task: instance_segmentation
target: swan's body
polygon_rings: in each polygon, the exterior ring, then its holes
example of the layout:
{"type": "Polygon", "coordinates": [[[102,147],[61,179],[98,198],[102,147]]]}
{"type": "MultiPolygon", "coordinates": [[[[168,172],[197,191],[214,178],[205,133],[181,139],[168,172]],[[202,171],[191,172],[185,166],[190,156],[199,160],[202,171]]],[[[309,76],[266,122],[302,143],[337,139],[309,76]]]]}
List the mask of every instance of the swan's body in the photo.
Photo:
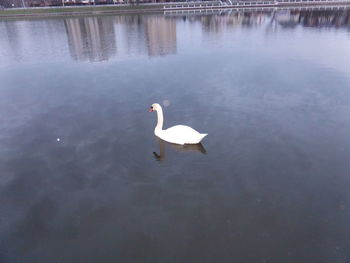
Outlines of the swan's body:
{"type": "Polygon", "coordinates": [[[179,144],[183,145],[186,144],[196,144],[200,143],[207,134],[202,134],[198,132],[192,128],[188,126],[182,125],[177,125],[169,128],[163,131],[163,114],[162,107],[158,104],[152,104],[150,111],[157,111],[157,117],[158,121],[154,131],[155,135],[161,139],[170,143],[179,144]]]}
{"type": "Polygon", "coordinates": [[[176,125],[165,130],[157,129],[154,130],[155,135],[162,139],[163,140],[172,143],[184,145],[185,144],[197,144],[201,142],[201,140],[208,134],[202,134],[200,133],[188,126],[182,125],[176,125]]]}

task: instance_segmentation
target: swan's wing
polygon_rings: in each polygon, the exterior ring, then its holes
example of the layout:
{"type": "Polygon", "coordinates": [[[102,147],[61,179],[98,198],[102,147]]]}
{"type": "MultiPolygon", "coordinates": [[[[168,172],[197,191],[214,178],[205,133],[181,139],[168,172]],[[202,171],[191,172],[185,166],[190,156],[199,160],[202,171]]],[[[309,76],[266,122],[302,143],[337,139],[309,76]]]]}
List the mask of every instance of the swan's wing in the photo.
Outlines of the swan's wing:
{"type": "Polygon", "coordinates": [[[182,125],[177,125],[164,130],[164,134],[169,142],[173,142],[181,144],[185,144],[187,143],[192,144],[199,143],[201,139],[203,139],[204,136],[192,128],[188,126],[182,125]]]}
{"type": "Polygon", "coordinates": [[[166,130],[167,133],[175,135],[176,134],[193,134],[191,133],[198,135],[196,134],[201,134],[192,128],[188,126],[182,125],[177,125],[172,127],[171,127],[167,129],[166,130]]]}

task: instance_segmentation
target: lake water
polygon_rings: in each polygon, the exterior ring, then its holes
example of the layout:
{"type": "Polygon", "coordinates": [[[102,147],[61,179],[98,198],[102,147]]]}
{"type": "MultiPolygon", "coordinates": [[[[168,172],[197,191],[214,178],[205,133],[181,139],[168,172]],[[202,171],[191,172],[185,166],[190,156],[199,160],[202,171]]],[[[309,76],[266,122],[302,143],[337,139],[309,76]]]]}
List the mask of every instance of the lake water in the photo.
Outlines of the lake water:
{"type": "Polygon", "coordinates": [[[210,15],[173,15],[169,14],[75,17],[0,21],[0,263],[75,263],[79,262],[220,263],[228,262],[253,263],[261,262],[284,263],[350,263],[350,10],[330,11],[227,12],[210,15]],[[147,110],[155,101],[163,105],[166,128],[179,123],[188,125],[203,133],[208,133],[201,146],[181,147],[159,141],[153,134],[157,116],[147,110]]]}

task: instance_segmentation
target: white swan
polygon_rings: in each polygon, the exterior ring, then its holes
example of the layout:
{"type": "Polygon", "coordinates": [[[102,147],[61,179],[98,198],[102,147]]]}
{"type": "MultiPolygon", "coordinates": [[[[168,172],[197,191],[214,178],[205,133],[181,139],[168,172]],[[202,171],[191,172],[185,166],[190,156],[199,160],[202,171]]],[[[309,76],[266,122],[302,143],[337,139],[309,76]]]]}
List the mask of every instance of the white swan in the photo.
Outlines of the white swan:
{"type": "Polygon", "coordinates": [[[202,134],[188,126],[181,125],[177,125],[169,128],[163,131],[163,113],[162,108],[159,104],[155,103],[150,107],[149,112],[157,111],[157,117],[158,121],[154,131],[155,135],[161,139],[168,142],[181,145],[188,144],[197,144],[201,142],[201,140],[208,134],[202,134]]]}

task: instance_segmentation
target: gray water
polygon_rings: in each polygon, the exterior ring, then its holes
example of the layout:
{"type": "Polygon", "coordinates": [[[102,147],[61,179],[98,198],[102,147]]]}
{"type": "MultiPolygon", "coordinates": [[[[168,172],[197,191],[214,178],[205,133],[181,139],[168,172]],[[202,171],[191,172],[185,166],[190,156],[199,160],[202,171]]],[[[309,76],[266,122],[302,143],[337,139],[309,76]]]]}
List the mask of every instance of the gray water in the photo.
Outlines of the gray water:
{"type": "Polygon", "coordinates": [[[318,11],[236,12],[197,16],[145,15],[74,17],[48,19],[0,20],[0,263],[148,262],[153,263],[233,263],[267,262],[280,263],[350,263],[350,10],[318,11]],[[163,105],[166,127],[178,124],[188,125],[208,135],[200,146],[185,147],[172,145],[158,140],[153,133],[157,114],[148,112],[149,105],[156,102],[163,105]]]}

